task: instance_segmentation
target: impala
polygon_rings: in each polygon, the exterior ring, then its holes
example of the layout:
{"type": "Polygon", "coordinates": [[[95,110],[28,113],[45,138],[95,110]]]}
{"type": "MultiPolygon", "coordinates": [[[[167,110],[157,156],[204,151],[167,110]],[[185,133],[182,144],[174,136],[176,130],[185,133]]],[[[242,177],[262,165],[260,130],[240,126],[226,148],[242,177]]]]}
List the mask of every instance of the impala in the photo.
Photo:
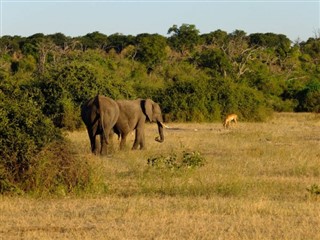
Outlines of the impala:
{"type": "Polygon", "coordinates": [[[237,120],[238,116],[235,114],[229,114],[231,115],[227,115],[224,121],[223,125],[225,128],[229,127],[232,121],[236,124],[237,124],[237,120]]]}

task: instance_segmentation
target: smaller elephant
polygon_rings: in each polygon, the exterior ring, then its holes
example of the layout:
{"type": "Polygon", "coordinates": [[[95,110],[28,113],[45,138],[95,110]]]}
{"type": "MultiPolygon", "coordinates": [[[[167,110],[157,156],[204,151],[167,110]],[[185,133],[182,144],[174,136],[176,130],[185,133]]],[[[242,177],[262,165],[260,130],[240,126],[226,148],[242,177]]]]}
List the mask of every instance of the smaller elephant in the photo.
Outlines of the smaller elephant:
{"type": "Polygon", "coordinates": [[[158,127],[159,136],[154,139],[159,142],[164,142],[163,126],[164,127],[162,115],[161,110],[159,105],[150,99],[138,99],[136,100],[116,100],[117,105],[118,104],[120,112],[119,117],[114,127],[114,132],[120,137],[121,135],[120,148],[121,150],[125,148],[127,135],[132,131],[135,130],[135,138],[134,143],[132,148],[133,150],[138,148],[143,149],[145,148],[145,134],[144,132],[146,119],[151,122],[156,122],[158,127]]]}
{"type": "Polygon", "coordinates": [[[108,97],[98,95],[86,101],[81,107],[81,115],[82,119],[86,126],[90,141],[91,146],[91,150],[94,154],[98,153],[97,141],[96,137],[100,134],[100,143],[101,145],[100,150],[100,154],[104,154],[107,153],[107,147],[113,134],[113,128],[117,121],[119,116],[119,108],[116,102],[112,99],[108,97]]]}

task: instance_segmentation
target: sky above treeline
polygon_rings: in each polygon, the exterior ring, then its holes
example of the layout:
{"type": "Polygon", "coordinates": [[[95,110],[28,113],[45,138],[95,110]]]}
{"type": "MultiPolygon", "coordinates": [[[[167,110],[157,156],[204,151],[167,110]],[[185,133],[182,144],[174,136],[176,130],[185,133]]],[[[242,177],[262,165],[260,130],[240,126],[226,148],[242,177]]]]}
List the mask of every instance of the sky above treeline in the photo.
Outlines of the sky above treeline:
{"type": "Polygon", "coordinates": [[[0,36],[8,35],[12,36],[17,35],[25,37],[38,33],[50,34],[61,33],[71,37],[82,36],[96,31],[108,35],[116,33],[127,35],[135,35],[143,33],[157,33],[168,37],[168,29],[174,25],[194,24],[201,34],[212,32],[219,29],[231,33],[236,30],[245,31],[248,35],[252,33],[270,33],[283,34],[293,41],[299,40],[304,41],[311,37],[320,37],[320,0],[303,1],[271,0],[249,0],[245,1],[235,0],[231,1],[199,0],[188,1],[156,0],[135,1],[109,0],[25,0],[0,0],[0,36]]]}

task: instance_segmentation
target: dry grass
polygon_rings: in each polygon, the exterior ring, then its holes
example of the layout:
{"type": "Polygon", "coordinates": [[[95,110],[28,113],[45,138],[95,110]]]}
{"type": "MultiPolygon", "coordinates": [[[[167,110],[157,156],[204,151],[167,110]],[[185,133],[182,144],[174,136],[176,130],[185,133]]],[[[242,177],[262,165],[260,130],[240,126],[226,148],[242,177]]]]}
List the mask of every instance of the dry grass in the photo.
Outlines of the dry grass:
{"type": "MultiPolygon", "coordinates": [[[[106,173],[106,182],[108,189],[105,195],[93,196],[36,199],[25,197],[0,197],[0,236],[4,239],[320,239],[318,227],[320,223],[320,196],[310,194],[306,189],[313,184],[320,185],[320,116],[313,114],[299,114],[284,113],[276,114],[268,123],[246,123],[240,122],[237,126],[227,130],[223,129],[222,124],[181,124],[173,123],[169,124],[173,129],[165,131],[166,141],[161,144],[153,140],[157,135],[156,125],[148,125],[146,131],[147,151],[116,151],[107,157],[90,156],[89,142],[85,131],[69,133],[68,137],[72,142],[80,160],[85,157],[100,162],[106,173]],[[147,165],[147,160],[150,156],[178,154],[183,151],[199,151],[206,159],[205,165],[197,169],[186,169],[174,170],[153,168],[147,165]]],[[[127,147],[132,144],[132,135],[127,147]]],[[[115,145],[119,143],[114,139],[115,145]]]]}

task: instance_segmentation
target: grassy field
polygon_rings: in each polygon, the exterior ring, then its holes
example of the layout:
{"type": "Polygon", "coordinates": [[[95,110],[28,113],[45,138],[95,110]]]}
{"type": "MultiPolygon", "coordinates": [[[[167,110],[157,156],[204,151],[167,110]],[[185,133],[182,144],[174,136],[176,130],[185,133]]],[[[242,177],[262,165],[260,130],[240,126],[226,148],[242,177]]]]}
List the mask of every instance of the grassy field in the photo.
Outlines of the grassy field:
{"type": "MultiPolygon", "coordinates": [[[[165,131],[165,142],[161,144],[152,140],[157,136],[156,124],[148,124],[146,128],[147,150],[141,151],[129,151],[133,139],[131,135],[128,143],[128,150],[121,152],[116,150],[108,157],[99,157],[90,155],[89,142],[86,131],[68,133],[67,137],[71,140],[75,151],[80,160],[85,158],[99,163],[105,173],[106,193],[93,196],[46,198],[16,197],[0,197],[0,239],[320,239],[320,196],[317,191],[309,190],[311,186],[320,187],[320,115],[300,113],[302,114],[283,113],[277,114],[266,123],[250,123],[242,122],[229,129],[223,129],[222,123],[185,124],[175,123],[167,124],[172,128],[165,131]],[[148,165],[148,158],[158,159],[173,156],[181,157],[183,152],[194,153],[198,152],[205,161],[203,166],[191,168],[184,167],[176,168],[163,166],[157,167],[148,165]]],[[[118,148],[118,141],[114,138],[114,144],[118,148]]]]}

